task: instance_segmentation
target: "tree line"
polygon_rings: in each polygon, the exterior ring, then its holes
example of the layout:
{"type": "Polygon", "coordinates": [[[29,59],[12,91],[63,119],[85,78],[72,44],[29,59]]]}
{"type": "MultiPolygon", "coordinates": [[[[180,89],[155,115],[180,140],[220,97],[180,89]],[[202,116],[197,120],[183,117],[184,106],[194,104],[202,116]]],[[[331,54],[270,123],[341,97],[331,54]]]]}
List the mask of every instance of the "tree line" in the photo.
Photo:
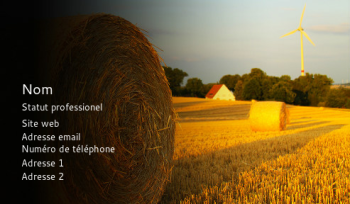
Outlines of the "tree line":
{"type": "Polygon", "coordinates": [[[220,81],[216,83],[203,84],[201,79],[197,78],[189,78],[184,86],[182,86],[184,78],[189,74],[178,68],[167,67],[163,66],[173,96],[205,97],[205,96],[214,84],[224,84],[234,93],[236,100],[251,100],[253,99],[261,101],[282,101],[290,104],[306,106],[319,106],[345,108],[350,108],[350,89],[339,87],[341,88],[332,89],[331,87],[333,80],[325,75],[319,74],[314,74],[306,73],[305,76],[300,76],[292,80],[289,75],[284,75],[280,77],[268,76],[265,72],[258,68],[252,68],[250,73],[244,74],[241,76],[237,74],[233,75],[228,74],[221,77],[220,81]]]}

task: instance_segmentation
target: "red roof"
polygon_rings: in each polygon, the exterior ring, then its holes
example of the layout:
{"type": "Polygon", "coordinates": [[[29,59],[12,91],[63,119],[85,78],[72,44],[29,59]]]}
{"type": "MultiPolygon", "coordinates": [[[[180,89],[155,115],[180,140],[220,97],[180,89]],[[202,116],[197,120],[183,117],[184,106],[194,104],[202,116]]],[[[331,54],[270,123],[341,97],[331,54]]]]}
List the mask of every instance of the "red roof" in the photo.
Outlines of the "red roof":
{"type": "Polygon", "coordinates": [[[213,86],[208,93],[207,92],[206,98],[213,98],[219,90],[223,85],[224,84],[219,84],[221,85],[213,85],[213,86]]]}

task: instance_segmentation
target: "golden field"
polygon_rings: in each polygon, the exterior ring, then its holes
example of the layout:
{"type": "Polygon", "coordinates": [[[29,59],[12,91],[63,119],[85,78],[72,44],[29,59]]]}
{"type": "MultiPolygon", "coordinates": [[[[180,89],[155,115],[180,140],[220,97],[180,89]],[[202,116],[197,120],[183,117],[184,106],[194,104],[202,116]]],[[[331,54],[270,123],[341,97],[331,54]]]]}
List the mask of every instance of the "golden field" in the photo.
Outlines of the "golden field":
{"type": "Polygon", "coordinates": [[[287,106],[290,112],[290,123],[285,131],[267,132],[255,132],[251,130],[248,119],[251,102],[247,101],[218,101],[194,98],[173,97],[173,103],[178,115],[175,139],[174,165],[170,182],[167,186],[161,203],[350,203],[350,110],[313,107],[287,106]]]}

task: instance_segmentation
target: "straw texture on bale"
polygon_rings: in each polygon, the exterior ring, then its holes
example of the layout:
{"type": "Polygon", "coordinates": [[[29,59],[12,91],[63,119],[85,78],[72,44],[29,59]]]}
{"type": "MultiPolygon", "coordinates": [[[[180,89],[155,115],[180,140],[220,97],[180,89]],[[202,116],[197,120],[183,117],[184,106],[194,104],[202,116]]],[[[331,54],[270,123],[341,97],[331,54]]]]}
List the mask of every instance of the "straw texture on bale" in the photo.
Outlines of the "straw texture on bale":
{"type": "Polygon", "coordinates": [[[290,124],[290,112],[288,108],[286,106],[285,110],[286,108],[286,123],[289,124],[290,124]]]}
{"type": "Polygon", "coordinates": [[[160,200],[170,176],[174,151],[175,115],[172,103],[171,92],[157,53],[139,28],[121,17],[105,14],[97,14],[88,16],[66,17],[55,21],[47,31],[44,48],[50,49],[46,66],[52,68],[46,72],[52,77],[48,80],[53,87],[54,93],[50,103],[64,105],[68,103],[74,105],[88,104],[93,105],[103,104],[103,111],[59,111],[51,116],[61,123],[57,134],[70,134],[81,133],[82,140],[78,141],[58,141],[57,148],[63,145],[70,147],[79,145],[103,147],[115,147],[115,153],[94,153],[90,155],[85,153],[65,154],[57,155],[64,161],[65,169],[58,169],[64,172],[65,180],[59,184],[64,199],[60,196],[64,202],[77,203],[156,203],[160,200]]]}
{"type": "Polygon", "coordinates": [[[287,115],[286,106],[284,102],[256,102],[251,105],[251,106],[249,119],[251,128],[254,131],[281,131],[286,129],[287,119],[287,115]]]}

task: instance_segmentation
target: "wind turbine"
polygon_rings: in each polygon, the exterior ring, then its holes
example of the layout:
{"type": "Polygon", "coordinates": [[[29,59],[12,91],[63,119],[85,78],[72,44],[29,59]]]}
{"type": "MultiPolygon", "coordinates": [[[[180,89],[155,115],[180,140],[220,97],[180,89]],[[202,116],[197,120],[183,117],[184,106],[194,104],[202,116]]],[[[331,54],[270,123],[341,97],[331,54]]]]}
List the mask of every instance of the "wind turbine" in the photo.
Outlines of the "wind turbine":
{"type": "Polygon", "coordinates": [[[303,50],[303,34],[315,47],[315,45],[311,39],[309,37],[301,26],[304,13],[306,5],[307,4],[305,4],[301,17],[299,27],[297,29],[290,32],[280,37],[281,38],[292,34],[298,31],[300,31],[301,39],[301,76],[302,76],[306,75],[304,73],[304,67],[303,50]]]}

